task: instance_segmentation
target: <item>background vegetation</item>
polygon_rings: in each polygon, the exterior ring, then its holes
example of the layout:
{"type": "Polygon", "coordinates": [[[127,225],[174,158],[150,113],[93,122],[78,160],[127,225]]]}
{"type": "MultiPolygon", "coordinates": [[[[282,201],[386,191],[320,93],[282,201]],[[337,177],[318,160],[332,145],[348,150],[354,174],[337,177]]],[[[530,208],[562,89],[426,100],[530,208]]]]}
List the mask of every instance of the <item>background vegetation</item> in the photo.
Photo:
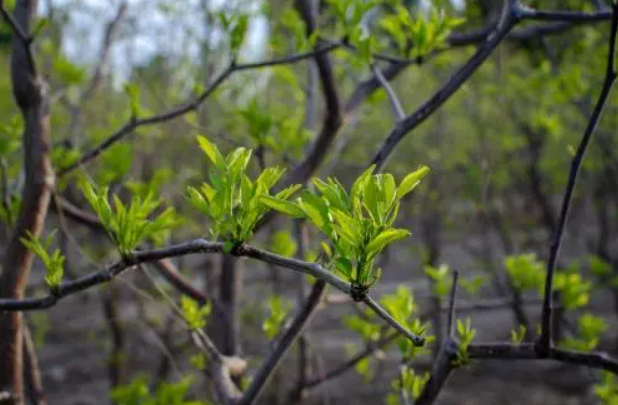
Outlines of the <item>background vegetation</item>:
{"type": "Polygon", "coordinates": [[[389,0],[259,1],[67,1],[3,0],[0,30],[0,247],[4,257],[0,277],[0,404],[112,402],[119,404],[258,403],[505,403],[618,403],[615,327],[618,313],[618,220],[617,95],[610,90],[615,79],[616,4],[608,1],[393,1],[389,0]]]}

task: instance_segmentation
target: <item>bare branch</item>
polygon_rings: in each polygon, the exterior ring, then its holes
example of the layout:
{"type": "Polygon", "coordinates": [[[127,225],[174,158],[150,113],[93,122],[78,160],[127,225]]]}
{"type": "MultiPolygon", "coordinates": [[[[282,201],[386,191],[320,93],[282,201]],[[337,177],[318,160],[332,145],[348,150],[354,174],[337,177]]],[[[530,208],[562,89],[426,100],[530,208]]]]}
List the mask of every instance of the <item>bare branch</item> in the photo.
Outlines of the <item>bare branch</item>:
{"type": "Polygon", "coordinates": [[[402,334],[412,341],[415,346],[423,346],[425,342],[425,339],[409,331],[380,306],[380,305],[369,296],[368,295],[364,297],[363,302],[370,308],[380,317],[402,334]]]}
{"type": "Polygon", "coordinates": [[[447,330],[449,335],[453,336],[455,329],[455,320],[456,302],[456,298],[458,278],[459,275],[457,271],[453,271],[452,283],[449,301],[448,317],[447,324],[447,330]]]}
{"type": "MultiPolygon", "coordinates": [[[[325,115],[320,133],[317,138],[313,143],[304,160],[292,170],[283,183],[284,187],[291,184],[302,184],[306,182],[323,161],[333,141],[343,122],[343,116],[334,75],[330,59],[327,54],[318,54],[314,57],[320,81],[325,105],[325,115]]],[[[306,34],[309,38],[315,30],[316,24],[315,11],[312,2],[308,0],[296,0],[296,6],[305,23],[307,31],[306,34]]]]}
{"type": "Polygon", "coordinates": [[[520,7],[519,11],[522,18],[529,20],[548,21],[555,21],[575,23],[597,22],[609,20],[612,18],[612,14],[611,10],[606,10],[594,12],[584,12],[555,10],[540,10],[524,7],[520,7]]]}
{"type": "Polygon", "coordinates": [[[32,403],[35,405],[46,405],[47,403],[43,386],[42,378],[39,367],[38,358],[36,352],[36,348],[29,327],[25,326],[23,335],[24,341],[24,356],[25,372],[27,379],[27,384],[32,403]]]}
{"type": "Polygon", "coordinates": [[[394,112],[396,118],[396,122],[402,121],[405,117],[405,113],[394,90],[386,79],[382,74],[382,73],[376,66],[372,64],[371,69],[374,74],[386,92],[394,112]]]}

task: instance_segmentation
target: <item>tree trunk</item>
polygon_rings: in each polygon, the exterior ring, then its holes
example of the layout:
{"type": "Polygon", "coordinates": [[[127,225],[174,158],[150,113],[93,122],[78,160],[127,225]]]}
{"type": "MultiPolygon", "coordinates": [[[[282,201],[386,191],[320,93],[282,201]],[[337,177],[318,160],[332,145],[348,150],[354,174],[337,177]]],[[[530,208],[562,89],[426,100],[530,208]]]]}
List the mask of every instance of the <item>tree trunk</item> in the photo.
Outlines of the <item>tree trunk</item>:
{"type": "MultiPolygon", "coordinates": [[[[41,235],[47,213],[51,190],[54,183],[54,176],[49,156],[50,141],[49,106],[45,84],[38,76],[28,44],[13,33],[11,57],[11,70],[13,93],[22,114],[25,124],[23,139],[25,183],[22,195],[22,203],[17,222],[10,239],[3,262],[3,271],[0,277],[0,297],[19,298],[23,297],[34,255],[21,243],[20,238],[27,237],[28,232],[36,236],[41,235]]],[[[20,312],[8,312],[0,314],[0,392],[7,391],[12,395],[9,404],[21,405],[25,404],[23,388],[23,318],[20,312]]],[[[38,0],[17,0],[13,17],[16,23],[26,35],[30,32],[30,23],[35,14],[38,0]]]]}

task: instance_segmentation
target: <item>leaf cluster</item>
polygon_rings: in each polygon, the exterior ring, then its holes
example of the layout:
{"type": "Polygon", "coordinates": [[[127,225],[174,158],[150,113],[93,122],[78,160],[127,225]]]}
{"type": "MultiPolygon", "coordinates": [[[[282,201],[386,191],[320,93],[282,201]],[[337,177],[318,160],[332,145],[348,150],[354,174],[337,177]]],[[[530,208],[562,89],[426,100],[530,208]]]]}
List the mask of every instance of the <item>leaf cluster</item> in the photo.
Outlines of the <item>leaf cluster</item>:
{"type": "Polygon", "coordinates": [[[268,298],[268,304],[270,315],[267,319],[265,319],[262,325],[262,329],[268,339],[271,340],[277,336],[282,325],[288,314],[291,309],[291,305],[280,296],[276,295],[273,295],[268,298]]]}
{"type": "Polygon", "coordinates": [[[123,203],[117,195],[113,195],[113,205],[108,201],[109,188],[105,187],[98,189],[87,182],[81,182],[80,187],[85,197],[95,212],[122,255],[127,255],[137,247],[139,243],[150,237],[157,243],[161,243],[168,230],[180,224],[180,220],[176,215],[172,207],[168,207],[153,219],[152,214],[159,209],[161,202],[155,199],[151,192],[144,198],[135,195],[128,206],[123,203]]]}
{"type": "Polygon", "coordinates": [[[476,334],[476,330],[471,326],[471,321],[468,317],[465,322],[461,320],[457,319],[457,333],[459,341],[459,348],[457,353],[456,358],[453,362],[454,365],[459,366],[463,366],[469,364],[471,360],[467,349],[472,342],[476,334]]]}
{"type": "Polygon", "coordinates": [[[601,336],[607,329],[607,325],[604,319],[589,313],[585,313],[578,318],[577,323],[577,337],[568,337],[561,342],[561,346],[562,346],[568,349],[586,352],[594,350],[598,346],[601,336]]]}
{"type": "Polygon", "coordinates": [[[401,401],[402,390],[407,398],[417,399],[432,375],[428,372],[421,374],[416,373],[413,369],[405,365],[401,370],[399,377],[392,381],[391,385],[393,392],[387,395],[386,403],[389,405],[405,405],[401,401]]]}
{"type": "Polygon", "coordinates": [[[212,305],[209,301],[206,305],[201,306],[194,300],[188,297],[184,296],[181,299],[181,308],[183,317],[188,326],[192,330],[203,329],[206,325],[206,319],[210,314],[212,309],[212,305]]]}
{"type": "Polygon", "coordinates": [[[28,238],[20,238],[21,242],[25,246],[41,259],[46,269],[45,283],[53,290],[61,284],[64,271],[64,266],[65,258],[59,249],[55,249],[51,255],[48,253],[53,239],[54,233],[50,234],[44,239],[38,238],[29,232],[28,233],[28,238]]]}
{"type": "Polygon", "coordinates": [[[539,260],[535,254],[531,253],[529,254],[523,254],[507,256],[504,261],[508,275],[514,287],[515,288],[520,291],[531,290],[536,290],[541,294],[544,286],[545,274],[543,263],[539,260]]]}
{"type": "Polygon", "coordinates": [[[441,10],[432,7],[431,11],[427,17],[419,13],[412,15],[410,11],[401,5],[396,5],[393,13],[384,17],[380,21],[381,28],[385,30],[394,41],[400,54],[405,57],[416,58],[424,56],[435,50],[439,50],[448,46],[448,37],[453,29],[463,24],[464,20],[459,18],[449,17],[441,10]]]}
{"type": "Polygon", "coordinates": [[[380,278],[380,269],[374,268],[375,258],[386,246],[409,235],[407,230],[392,228],[398,212],[400,200],[417,186],[429,170],[425,165],[406,176],[397,187],[392,174],[373,174],[373,165],[355,181],[349,193],[345,189],[336,179],[330,178],[325,181],[314,179],[313,184],[317,191],[303,190],[299,198],[292,202],[277,197],[263,196],[262,202],[272,208],[281,212],[297,218],[306,218],[328,238],[333,247],[323,243],[323,248],[331,268],[340,274],[356,288],[364,292],[380,278]]]}
{"type": "MultiPolygon", "coordinates": [[[[198,188],[188,187],[188,199],[191,204],[209,217],[213,221],[209,231],[214,238],[221,238],[228,243],[229,248],[247,241],[252,236],[254,227],[270,209],[268,205],[263,204],[263,198],[270,197],[269,192],[278,182],[286,170],[280,167],[265,168],[255,181],[251,180],[246,172],[252,153],[250,149],[239,147],[224,157],[216,146],[203,136],[197,136],[200,147],[213,164],[209,174],[210,183],[205,182],[198,188]]],[[[286,201],[300,186],[291,186],[276,194],[273,198],[279,201],[286,201]]]]}

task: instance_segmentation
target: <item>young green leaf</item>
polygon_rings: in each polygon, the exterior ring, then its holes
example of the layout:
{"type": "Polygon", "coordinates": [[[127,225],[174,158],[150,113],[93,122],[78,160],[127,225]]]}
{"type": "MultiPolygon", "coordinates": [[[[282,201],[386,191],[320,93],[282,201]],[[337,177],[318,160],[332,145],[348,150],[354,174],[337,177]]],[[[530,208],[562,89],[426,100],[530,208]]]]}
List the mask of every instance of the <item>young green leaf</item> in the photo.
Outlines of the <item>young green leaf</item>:
{"type": "Polygon", "coordinates": [[[419,169],[407,175],[402,181],[397,189],[397,199],[400,200],[414,189],[426,175],[430,169],[426,166],[421,166],[419,169]]]}
{"type": "Polygon", "coordinates": [[[225,161],[222,154],[221,154],[216,145],[212,144],[207,138],[201,135],[197,135],[197,139],[200,147],[208,157],[216,166],[220,168],[225,167],[225,161]]]}
{"type": "Polygon", "coordinates": [[[41,259],[46,269],[45,281],[49,288],[53,290],[60,286],[64,272],[64,266],[65,258],[59,249],[54,250],[51,255],[47,252],[50,248],[54,233],[50,234],[47,238],[43,239],[37,238],[28,231],[28,238],[20,238],[21,242],[25,246],[41,259]]]}

